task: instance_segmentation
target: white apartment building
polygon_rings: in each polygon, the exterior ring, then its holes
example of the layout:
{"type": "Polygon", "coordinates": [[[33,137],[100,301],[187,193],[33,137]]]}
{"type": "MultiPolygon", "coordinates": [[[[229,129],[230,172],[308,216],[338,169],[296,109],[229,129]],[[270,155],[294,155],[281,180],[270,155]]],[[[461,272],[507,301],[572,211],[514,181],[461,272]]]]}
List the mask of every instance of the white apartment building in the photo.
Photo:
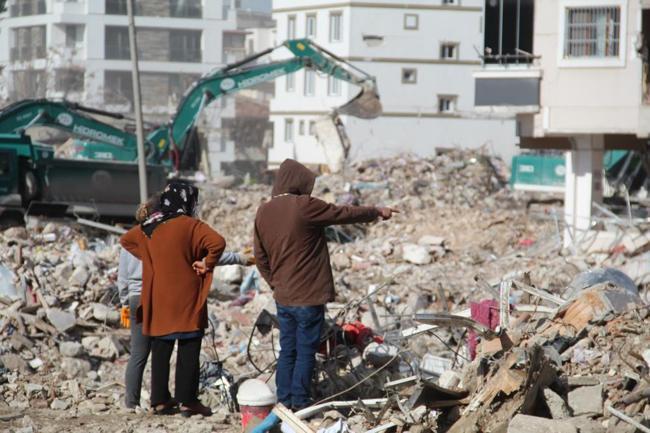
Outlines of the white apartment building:
{"type": "Polygon", "coordinates": [[[493,56],[487,56],[483,70],[476,73],[476,104],[482,110],[516,113],[521,147],[533,149],[554,149],[566,151],[565,213],[565,244],[571,244],[585,235],[592,226],[592,204],[602,199],[603,150],[628,149],[646,151],[650,134],[650,83],[648,50],[650,46],[650,0],[506,0],[500,10],[498,2],[486,2],[486,46],[493,56]],[[514,52],[523,44],[526,55],[515,56],[514,52]]]}
{"type": "MultiPolygon", "coordinates": [[[[515,124],[512,119],[490,118],[474,111],[474,81],[471,73],[480,66],[478,47],[483,46],[482,25],[483,0],[299,0],[273,0],[273,15],[277,24],[277,43],[293,38],[310,38],[320,45],[376,77],[384,111],[380,118],[371,121],[344,116],[343,121],[352,144],[350,158],[357,159],[386,156],[410,152],[421,155],[433,155],[436,148],[474,148],[485,146],[490,150],[509,159],[515,152],[515,124]]],[[[318,75],[310,71],[301,71],[276,82],[276,94],[271,104],[271,119],[274,125],[274,146],[269,152],[269,164],[274,165],[291,156],[305,163],[325,164],[325,153],[314,137],[315,120],[354,97],[360,90],[354,86],[318,75]]]]}
{"type": "MultiPolygon", "coordinates": [[[[65,98],[110,111],[132,113],[132,88],[130,55],[125,0],[9,0],[0,25],[0,63],[4,68],[2,72],[4,99],[11,101],[37,97],[65,98]]],[[[148,0],[135,2],[141,86],[145,121],[162,122],[169,120],[185,90],[205,73],[221,67],[229,61],[240,59],[245,53],[245,33],[238,25],[239,14],[231,0],[148,0]]],[[[222,165],[236,160],[236,145],[222,123],[235,116],[235,105],[230,98],[214,101],[200,118],[199,127],[207,138],[210,170],[213,175],[222,174],[222,165]]]]}

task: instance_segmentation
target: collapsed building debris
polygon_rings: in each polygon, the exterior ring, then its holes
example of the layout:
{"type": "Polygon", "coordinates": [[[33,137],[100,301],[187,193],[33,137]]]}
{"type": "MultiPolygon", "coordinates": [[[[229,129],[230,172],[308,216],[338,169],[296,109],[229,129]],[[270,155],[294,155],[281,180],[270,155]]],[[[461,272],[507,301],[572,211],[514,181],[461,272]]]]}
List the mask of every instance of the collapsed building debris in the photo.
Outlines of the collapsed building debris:
{"type": "MultiPolygon", "coordinates": [[[[316,406],[295,414],[311,431],[343,432],[388,431],[570,431],[580,432],[631,431],[649,423],[650,336],[647,281],[649,245],[643,223],[625,229],[629,236],[598,249],[563,250],[558,210],[551,205],[528,207],[526,195],[506,189],[503,163],[478,152],[450,151],[429,159],[405,157],[354,164],[341,174],[319,176],[314,194],[333,202],[393,206],[401,211],[392,226],[377,224],[332,232],[330,247],[337,290],[336,302],[328,305],[328,326],[318,358],[318,374],[314,382],[316,406]]],[[[128,356],[128,331],[119,328],[116,286],[119,227],[108,231],[99,225],[31,219],[25,227],[2,231],[0,280],[0,428],[12,431],[55,431],[68,419],[78,419],[65,425],[71,431],[99,430],[119,412],[119,427],[109,431],[240,431],[236,398],[238,385],[257,376],[271,384],[279,343],[272,292],[252,268],[230,267],[218,269],[209,300],[209,321],[201,356],[201,399],[217,411],[210,419],[155,418],[143,412],[130,413],[121,409],[124,370],[128,356]]],[[[259,203],[268,198],[269,188],[263,185],[221,187],[217,183],[203,185],[201,217],[226,236],[229,250],[242,252],[252,245],[252,221],[259,203]]],[[[145,373],[142,404],[148,405],[149,373],[145,373]]]]}

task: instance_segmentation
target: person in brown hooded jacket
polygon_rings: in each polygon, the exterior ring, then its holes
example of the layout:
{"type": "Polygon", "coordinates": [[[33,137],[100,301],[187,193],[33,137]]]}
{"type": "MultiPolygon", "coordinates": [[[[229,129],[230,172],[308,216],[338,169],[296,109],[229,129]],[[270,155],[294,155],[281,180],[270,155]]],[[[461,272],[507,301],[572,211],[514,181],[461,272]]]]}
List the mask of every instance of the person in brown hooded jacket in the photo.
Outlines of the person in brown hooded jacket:
{"type": "Polygon", "coordinates": [[[259,207],[255,220],[254,253],[258,270],[274,291],[280,327],[280,354],[276,371],[278,400],[286,406],[298,410],[311,404],[310,386],[324,318],[325,304],[334,300],[335,291],[324,227],[337,224],[372,222],[379,218],[389,219],[394,211],[389,208],[350,206],[336,206],[311,196],[316,177],[308,168],[293,160],[287,158],[280,166],[272,191],[272,199],[259,207]]]}

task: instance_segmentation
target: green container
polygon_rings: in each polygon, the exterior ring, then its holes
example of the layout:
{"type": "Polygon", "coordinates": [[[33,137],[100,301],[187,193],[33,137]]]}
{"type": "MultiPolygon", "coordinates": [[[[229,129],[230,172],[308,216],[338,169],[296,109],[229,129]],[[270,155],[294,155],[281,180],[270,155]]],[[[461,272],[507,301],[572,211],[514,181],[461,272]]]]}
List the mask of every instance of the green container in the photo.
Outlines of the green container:
{"type": "MultiPolygon", "coordinates": [[[[512,189],[535,191],[560,192],[564,191],[566,167],[564,155],[546,155],[524,154],[513,157],[512,164],[512,173],[510,181],[512,189]]],[[[606,151],[603,158],[603,166],[606,171],[610,171],[627,156],[628,151],[622,150],[606,151]]]]}
{"type": "Polygon", "coordinates": [[[565,184],[565,156],[524,154],[513,157],[512,164],[512,171],[510,182],[513,189],[534,191],[563,192],[565,184]]]}

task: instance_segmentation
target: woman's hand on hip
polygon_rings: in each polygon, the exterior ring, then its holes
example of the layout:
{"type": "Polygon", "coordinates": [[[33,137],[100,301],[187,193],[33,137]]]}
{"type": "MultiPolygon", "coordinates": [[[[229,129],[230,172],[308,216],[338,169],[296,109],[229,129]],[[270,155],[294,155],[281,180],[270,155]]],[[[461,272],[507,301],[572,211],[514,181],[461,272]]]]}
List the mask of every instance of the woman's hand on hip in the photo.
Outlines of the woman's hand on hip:
{"type": "Polygon", "coordinates": [[[202,261],[195,261],[192,265],[193,270],[195,271],[197,275],[202,276],[206,274],[208,270],[206,264],[204,260],[200,260],[202,261]]]}

